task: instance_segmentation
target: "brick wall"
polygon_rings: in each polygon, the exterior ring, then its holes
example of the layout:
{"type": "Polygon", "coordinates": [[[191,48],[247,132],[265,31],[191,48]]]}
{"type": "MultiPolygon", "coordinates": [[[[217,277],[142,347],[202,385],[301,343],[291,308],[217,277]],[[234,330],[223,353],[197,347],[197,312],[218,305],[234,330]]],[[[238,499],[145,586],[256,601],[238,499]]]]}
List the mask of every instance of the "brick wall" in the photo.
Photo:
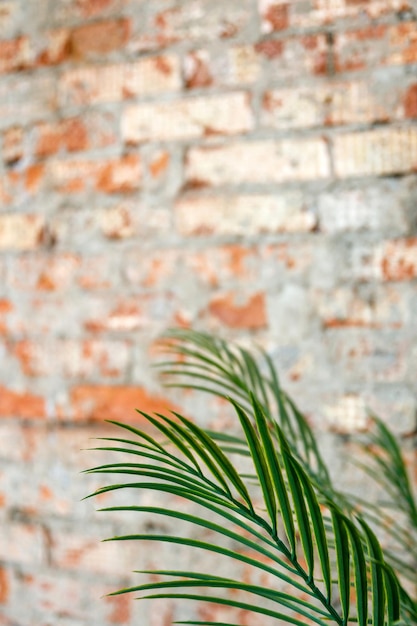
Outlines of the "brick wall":
{"type": "MultiPolygon", "coordinates": [[[[269,349],[288,388],[317,427],[340,476],[347,469],[339,459],[342,435],[364,425],[366,404],[383,416],[398,433],[416,427],[417,305],[417,3],[411,0],[0,0],[0,625],[10,626],[110,626],[114,624],[162,626],[194,614],[183,605],[138,605],[132,598],[100,599],[104,593],[128,582],[127,571],[161,565],[152,552],[129,550],[97,541],[129,523],[123,518],[101,516],[79,499],[96,485],[77,473],[98,460],[80,449],[90,446],[89,438],[107,433],[102,418],[136,419],[135,405],[149,411],[175,403],[204,423],[218,426],[225,417],[222,405],[198,396],[163,393],[150,366],[156,337],[168,326],[183,324],[215,331],[250,344],[255,341],[269,349]]],[[[191,558],[161,547],[165,567],[191,558]]],[[[228,620],[228,614],[202,607],[198,618],[228,620]]],[[[352,487],[360,479],[349,470],[352,487]]],[[[143,529],[156,521],[143,519],[143,529]]]]}

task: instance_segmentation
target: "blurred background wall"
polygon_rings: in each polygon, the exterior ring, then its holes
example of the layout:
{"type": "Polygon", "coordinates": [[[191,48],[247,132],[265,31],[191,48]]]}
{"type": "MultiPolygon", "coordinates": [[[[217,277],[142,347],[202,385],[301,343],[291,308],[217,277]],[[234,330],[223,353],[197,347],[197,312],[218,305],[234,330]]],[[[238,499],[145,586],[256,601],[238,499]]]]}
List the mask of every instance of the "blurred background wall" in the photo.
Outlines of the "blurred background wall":
{"type": "MultiPolygon", "coordinates": [[[[141,605],[129,597],[103,600],[101,595],[130,581],[129,570],[161,565],[158,558],[189,559],[166,548],[135,551],[98,541],[118,530],[126,521],[95,514],[93,502],[79,502],[96,484],[78,473],[98,460],[80,449],[92,446],[89,438],[106,434],[102,419],[138,420],[133,407],[151,411],[176,404],[205,425],[233,428],[222,404],[195,394],[166,394],[151,367],[157,338],[165,328],[178,324],[211,330],[249,345],[262,344],[273,356],[285,385],[322,435],[320,439],[337,473],[353,486],[358,477],[340,461],[340,449],[349,450],[349,433],[366,427],[366,405],[382,416],[400,434],[416,428],[417,304],[417,1],[394,0],[0,0],[0,625],[7,626],[109,626],[113,624],[167,626],[190,610],[169,604],[141,605]]],[[[201,608],[199,619],[221,619],[223,613],[201,608]]],[[[148,518],[139,527],[150,528],[160,523],[148,518]]],[[[405,449],[412,469],[412,451],[405,449]]]]}

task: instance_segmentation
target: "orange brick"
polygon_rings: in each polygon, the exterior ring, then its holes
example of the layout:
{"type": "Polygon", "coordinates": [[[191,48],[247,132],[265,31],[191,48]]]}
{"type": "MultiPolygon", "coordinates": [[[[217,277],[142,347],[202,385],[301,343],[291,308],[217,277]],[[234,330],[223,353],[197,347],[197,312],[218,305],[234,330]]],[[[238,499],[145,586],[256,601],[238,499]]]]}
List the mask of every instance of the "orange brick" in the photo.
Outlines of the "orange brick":
{"type": "Polygon", "coordinates": [[[407,119],[413,119],[417,118],[417,84],[412,84],[408,89],[405,95],[404,100],[404,114],[407,119]]]}
{"type": "Polygon", "coordinates": [[[141,387],[125,386],[84,385],[72,388],[70,396],[74,419],[82,421],[112,420],[121,421],[137,420],[147,425],[147,421],[134,410],[138,409],[150,414],[158,412],[165,414],[178,409],[164,397],[153,394],[141,387]]]}
{"type": "Polygon", "coordinates": [[[417,238],[412,238],[408,239],[401,239],[385,243],[376,254],[376,259],[380,258],[380,264],[382,276],[385,280],[400,281],[404,281],[411,280],[417,277],[417,238]]]}
{"type": "Polygon", "coordinates": [[[14,72],[29,67],[32,61],[32,53],[29,40],[27,37],[21,36],[16,39],[4,41],[0,41],[0,73],[14,72]]]}
{"type": "Polygon", "coordinates": [[[82,120],[77,118],[73,118],[56,124],[45,124],[38,126],[36,130],[38,135],[36,150],[36,154],[41,157],[48,156],[57,152],[63,149],[72,152],[88,149],[88,131],[82,120]]]}
{"type": "Polygon", "coordinates": [[[120,159],[104,165],[100,170],[96,184],[97,190],[107,193],[123,193],[133,191],[140,187],[142,176],[142,171],[141,162],[139,156],[134,154],[124,156],[120,159]]]}
{"type": "Polygon", "coordinates": [[[0,387],[0,417],[13,417],[27,419],[44,418],[46,414],[46,407],[44,398],[27,392],[19,392],[4,387],[0,387]]]}
{"type": "Polygon", "coordinates": [[[91,23],[80,26],[72,30],[70,36],[70,43],[71,53],[77,57],[81,58],[93,55],[103,55],[119,49],[126,45],[130,35],[131,25],[130,20],[123,18],[91,23]]]}
{"type": "Polygon", "coordinates": [[[228,294],[215,297],[211,302],[208,310],[211,315],[227,326],[233,328],[259,329],[267,327],[267,322],[265,296],[261,293],[257,293],[250,297],[247,301],[240,303],[236,301],[236,297],[232,294],[228,294]]]}
{"type": "Polygon", "coordinates": [[[53,184],[58,190],[67,193],[78,193],[90,188],[107,193],[125,193],[139,189],[141,184],[142,172],[140,159],[138,155],[133,154],[110,160],[56,161],[49,163],[49,170],[53,184]]]}
{"type": "Polygon", "coordinates": [[[10,586],[9,581],[9,577],[8,573],[4,567],[0,568],[0,604],[4,604],[7,602],[9,594],[9,588],[10,586]]]}

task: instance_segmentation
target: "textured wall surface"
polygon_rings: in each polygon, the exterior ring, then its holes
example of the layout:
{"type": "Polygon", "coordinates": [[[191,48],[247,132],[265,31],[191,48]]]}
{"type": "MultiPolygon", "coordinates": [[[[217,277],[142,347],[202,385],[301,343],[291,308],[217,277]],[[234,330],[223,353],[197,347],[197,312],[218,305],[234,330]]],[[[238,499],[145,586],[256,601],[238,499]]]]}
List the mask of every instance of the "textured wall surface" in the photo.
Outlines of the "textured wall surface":
{"type": "MultiPolygon", "coordinates": [[[[128,571],[189,561],[190,555],[161,548],[159,553],[97,542],[131,522],[96,514],[93,503],[79,501],[97,483],[78,474],[98,459],[80,449],[90,446],[89,438],[104,434],[103,418],[138,419],[133,407],[151,410],[174,402],[203,423],[219,427],[225,419],[222,405],[193,394],[166,396],[151,369],[155,340],[165,327],[180,324],[218,331],[225,336],[266,346],[277,364],[286,385],[318,429],[337,473],[346,474],[338,456],[345,434],[365,425],[367,404],[384,417],[397,432],[407,432],[416,427],[417,307],[417,1],[395,0],[0,0],[0,626],[170,626],[173,620],[193,615],[193,608],[166,603],[149,606],[127,597],[103,600],[101,595],[129,582],[128,571]]],[[[226,610],[202,607],[198,618],[229,620],[226,610]]],[[[160,528],[158,520],[142,519],[140,528],[160,528]]]]}

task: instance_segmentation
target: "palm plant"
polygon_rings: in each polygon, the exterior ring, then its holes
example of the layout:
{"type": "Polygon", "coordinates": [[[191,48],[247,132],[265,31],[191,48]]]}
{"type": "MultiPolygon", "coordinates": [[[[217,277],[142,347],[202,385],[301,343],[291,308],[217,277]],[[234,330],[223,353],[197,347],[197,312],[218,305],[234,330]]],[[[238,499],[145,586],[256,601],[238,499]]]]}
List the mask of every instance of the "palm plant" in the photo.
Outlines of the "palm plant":
{"type": "MultiPolygon", "coordinates": [[[[383,423],[375,418],[373,431],[362,445],[370,460],[364,469],[380,483],[391,499],[378,506],[363,502],[336,489],[308,422],[282,388],[275,368],[268,354],[262,353],[262,368],[248,351],[206,334],[176,329],[168,334],[164,344],[168,359],[158,365],[167,385],[197,389],[224,398],[233,408],[241,429],[236,435],[204,430],[182,415],[141,414],[154,429],[155,434],[113,421],[126,435],[109,438],[97,449],[125,454],[125,461],[92,468],[89,472],[125,477],[123,481],[100,488],[92,496],[122,489],[158,491],[180,497],[194,504],[199,512],[195,515],[172,508],[136,505],[107,507],[103,511],[132,511],[181,520],[209,531],[210,541],[179,535],[145,533],[113,537],[112,542],[129,540],[167,542],[207,551],[238,561],[270,576],[271,586],[266,587],[203,572],[160,570],[151,572],[157,579],[115,593],[137,592],[143,598],[178,598],[222,604],[273,618],[279,623],[322,625],[332,623],[344,626],[352,622],[377,626],[417,623],[417,601],[406,592],[405,579],[414,582],[417,559],[417,507],[398,443],[383,423]],[[383,549],[377,537],[378,528],[388,525],[399,552],[383,549]],[[223,594],[230,588],[244,593],[246,600],[223,594]],[[404,514],[401,523],[390,510],[393,505],[404,514]],[[231,542],[232,547],[224,546],[224,540],[231,542]],[[410,560],[401,557],[405,550],[410,560]]],[[[210,625],[209,621],[179,623],[210,625]]]]}

